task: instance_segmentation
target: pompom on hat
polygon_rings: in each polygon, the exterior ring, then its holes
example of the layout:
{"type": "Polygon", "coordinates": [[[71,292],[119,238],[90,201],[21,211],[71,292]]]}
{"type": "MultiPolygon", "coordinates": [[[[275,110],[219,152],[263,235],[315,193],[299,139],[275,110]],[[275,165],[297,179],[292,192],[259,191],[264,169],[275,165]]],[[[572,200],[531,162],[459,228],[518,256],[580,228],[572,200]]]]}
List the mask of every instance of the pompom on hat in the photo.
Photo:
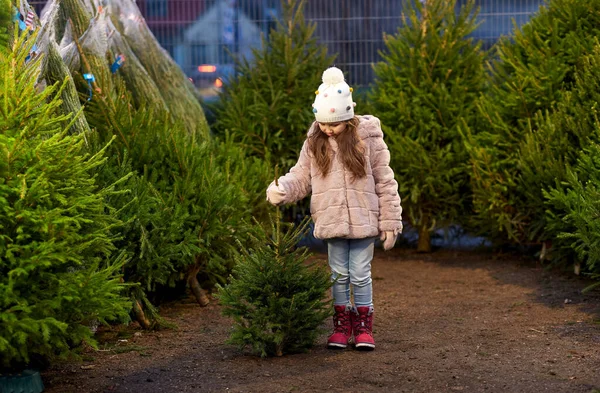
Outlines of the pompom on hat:
{"type": "Polygon", "coordinates": [[[315,93],[316,95],[313,105],[313,112],[317,121],[323,123],[332,123],[349,120],[354,117],[354,106],[356,105],[353,101],[352,94],[353,89],[345,82],[343,72],[339,69],[335,67],[331,67],[323,72],[322,80],[323,82],[315,93]]]}

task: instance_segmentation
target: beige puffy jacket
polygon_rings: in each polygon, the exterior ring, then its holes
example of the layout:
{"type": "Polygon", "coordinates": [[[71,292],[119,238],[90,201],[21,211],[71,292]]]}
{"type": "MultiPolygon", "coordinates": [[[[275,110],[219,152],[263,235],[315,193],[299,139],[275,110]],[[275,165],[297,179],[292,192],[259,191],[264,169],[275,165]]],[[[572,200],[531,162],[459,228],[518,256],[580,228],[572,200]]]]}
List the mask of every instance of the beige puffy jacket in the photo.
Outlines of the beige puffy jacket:
{"type": "Polygon", "coordinates": [[[379,119],[373,116],[359,116],[358,134],[365,145],[367,176],[353,181],[352,175],[336,157],[337,151],[337,144],[334,138],[329,138],[333,159],[329,174],[324,178],[317,167],[305,141],[297,163],[286,175],[279,178],[279,183],[285,190],[285,198],[283,203],[292,203],[302,199],[312,192],[311,203],[311,214],[315,225],[314,236],[319,239],[340,238],[356,239],[377,236],[382,232],[393,231],[396,235],[402,231],[401,208],[398,186],[392,170],[389,165],[390,153],[384,141],[379,119]]]}

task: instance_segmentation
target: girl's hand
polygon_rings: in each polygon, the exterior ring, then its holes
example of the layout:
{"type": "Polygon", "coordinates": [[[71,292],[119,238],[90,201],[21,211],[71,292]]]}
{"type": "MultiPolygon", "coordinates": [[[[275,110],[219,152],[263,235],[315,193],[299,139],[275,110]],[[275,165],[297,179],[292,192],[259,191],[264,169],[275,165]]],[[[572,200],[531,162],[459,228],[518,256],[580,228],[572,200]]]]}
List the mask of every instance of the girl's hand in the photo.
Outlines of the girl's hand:
{"type": "Polygon", "coordinates": [[[397,238],[397,234],[393,231],[383,231],[385,232],[381,232],[380,239],[382,241],[384,250],[387,251],[393,248],[395,244],[397,238]]]}
{"type": "Polygon", "coordinates": [[[274,182],[269,185],[266,191],[267,199],[270,203],[276,206],[280,205],[284,202],[286,194],[285,190],[281,184],[277,186],[274,182]]]}

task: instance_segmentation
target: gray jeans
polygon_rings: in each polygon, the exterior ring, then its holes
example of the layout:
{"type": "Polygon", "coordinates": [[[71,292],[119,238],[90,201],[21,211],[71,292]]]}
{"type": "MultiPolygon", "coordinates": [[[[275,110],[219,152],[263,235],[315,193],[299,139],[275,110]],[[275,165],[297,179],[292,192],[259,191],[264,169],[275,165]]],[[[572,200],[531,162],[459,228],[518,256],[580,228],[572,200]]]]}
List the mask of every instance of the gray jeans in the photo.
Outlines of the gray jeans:
{"type": "Polygon", "coordinates": [[[331,267],[333,284],[332,291],[335,305],[351,305],[350,294],[350,285],[351,283],[354,295],[354,302],[356,306],[373,306],[371,267],[371,262],[373,258],[375,238],[353,239],[347,239],[336,238],[327,240],[329,266],[331,267]]]}

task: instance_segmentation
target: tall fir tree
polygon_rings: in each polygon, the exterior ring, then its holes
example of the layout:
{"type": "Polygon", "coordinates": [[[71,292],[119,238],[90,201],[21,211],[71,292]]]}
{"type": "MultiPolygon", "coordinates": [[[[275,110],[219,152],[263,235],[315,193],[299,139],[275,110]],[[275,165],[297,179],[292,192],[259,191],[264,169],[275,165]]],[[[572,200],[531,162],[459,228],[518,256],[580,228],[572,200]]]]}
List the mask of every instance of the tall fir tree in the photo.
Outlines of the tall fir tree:
{"type": "Polygon", "coordinates": [[[563,92],[553,111],[538,112],[532,121],[532,126],[526,130],[519,146],[519,161],[520,175],[517,179],[517,186],[523,195],[529,208],[528,212],[531,218],[527,231],[531,240],[545,242],[544,250],[553,242],[553,253],[548,255],[556,262],[565,261],[573,257],[573,250],[558,239],[554,241],[557,235],[568,231],[567,227],[562,225],[555,220],[565,211],[555,210],[552,204],[546,203],[545,191],[558,187],[566,180],[569,167],[575,165],[581,153],[592,143],[600,143],[597,127],[598,119],[598,106],[600,102],[600,47],[597,43],[592,54],[581,57],[574,72],[571,89],[563,92]]]}
{"type": "Polygon", "coordinates": [[[470,35],[477,27],[473,1],[469,1],[456,12],[456,1],[429,0],[425,3],[408,1],[403,25],[394,36],[385,36],[386,50],[381,53],[383,61],[375,65],[375,83],[370,97],[375,113],[380,118],[392,155],[392,166],[397,177],[404,210],[411,225],[418,229],[419,236],[418,251],[430,251],[430,234],[434,229],[450,224],[464,222],[463,217],[468,214],[471,205],[469,183],[469,173],[466,166],[468,159],[458,128],[464,122],[469,123],[473,121],[475,107],[474,102],[484,88],[485,81],[484,64],[485,54],[470,35]]]}
{"type": "Polygon", "coordinates": [[[595,222],[598,216],[598,205],[597,198],[600,187],[600,178],[597,173],[600,161],[600,125],[599,121],[600,89],[600,43],[597,43],[593,53],[581,59],[581,66],[575,75],[575,82],[573,90],[565,93],[563,100],[558,103],[556,110],[533,136],[532,141],[525,152],[523,170],[524,176],[542,178],[540,182],[546,218],[545,233],[552,240],[548,259],[556,263],[574,263],[576,273],[583,271],[600,279],[600,264],[596,255],[600,238],[600,232],[595,222]],[[538,145],[537,149],[533,149],[533,144],[538,145]]]}
{"type": "Polygon", "coordinates": [[[563,121],[553,116],[558,104],[565,102],[564,109],[568,111],[569,101],[575,98],[567,93],[575,87],[578,71],[584,58],[592,52],[596,40],[600,35],[600,1],[551,0],[526,24],[511,37],[501,40],[497,46],[497,58],[492,62],[490,91],[478,101],[479,121],[469,129],[465,126],[466,144],[470,157],[475,216],[472,223],[497,243],[538,244],[553,237],[547,230],[543,190],[554,186],[565,177],[565,164],[573,163],[574,153],[585,139],[578,139],[576,125],[558,124],[563,121]]]}
{"type": "Polygon", "coordinates": [[[306,22],[303,13],[306,0],[282,0],[283,18],[269,34],[268,39],[263,37],[261,48],[253,50],[253,59],[249,61],[245,59],[237,59],[235,74],[230,81],[226,83],[218,104],[214,109],[216,120],[214,126],[216,133],[221,135],[228,133],[251,154],[267,160],[273,165],[279,164],[286,169],[294,164],[309,127],[314,120],[311,104],[314,98],[314,88],[319,85],[322,72],[332,64],[334,57],[328,56],[325,45],[319,44],[314,36],[315,24],[306,22]]]}
{"type": "Polygon", "coordinates": [[[234,328],[228,342],[242,348],[250,348],[251,352],[262,357],[275,356],[304,351],[311,347],[321,332],[320,327],[330,314],[331,303],[326,300],[327,290],[331,287],[330,276],[327,270],[316,262],[309,263],[310,254],[306,248],[296,248],[297,242],[306,233],[309,221],[305,219],[303,223],[292,230],[284,231],[280,228],[280,218],[278,214],[270,232],[263,230],[259,231],[252,247],[236,258],[236,264],[229,283],[219,289],[219,299],[222,306],[224,315],[232,317],[234,321],[234,328]]]}
{"type": "Polygon", "coordinates": [[[86,135],[68,135],[68,117],[58,114],[61,103],[57,93],[64,85],[48,86],[41,94],[36,91],[36,82],[40,75],[40,59],[27,60],[36,38],[35,32],[30,38],[24,33],[15,38],[6,57],[0,57],[0,201],[0,368],[17,369],[38,361],[44,361],[56,356],[65,357],[72,353],[73,348],[84,342],[95,345],[89,325],[96,322],[105,323],[112,320],[127,321],[130,302],[120,294],[125,287],[120,281],[120,270],[125,262],[123,255],[114,248],[115,228],[121,223],[107,209],[104,199],[113,192],[112,187],[99,188],[94,179],[94,169],[103,163],[104,150],[92,155],[86,154],[86,135]]]}

